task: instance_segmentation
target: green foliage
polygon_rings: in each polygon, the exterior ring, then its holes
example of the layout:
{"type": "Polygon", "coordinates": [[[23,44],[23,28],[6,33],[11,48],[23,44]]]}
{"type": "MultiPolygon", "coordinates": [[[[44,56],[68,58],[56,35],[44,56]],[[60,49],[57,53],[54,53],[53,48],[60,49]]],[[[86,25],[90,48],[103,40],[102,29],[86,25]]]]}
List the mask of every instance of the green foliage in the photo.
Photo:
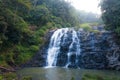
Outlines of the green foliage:
{"type": "Polygon", "coordinates": [[[29,15],[25,17],[25,21],[26,19],[30,24],[37,25],[39,27],[46,25],[48,22],[52,23],[56,23],[54,24],[64,27],[65,24],[67,23],[73,26],[77,25],[79,23],[77,13],[75,9],[67,2],[63,0],[56,0],[58,1],[50,0],[46,0],[42,1],[38,0],[36,1],[32,1],[33,5],[34,6],[30,12],[30,13],[29,15]]]}
{"type": "Polygon", "coordinates": [[[17,75],[14,73],[6,73],[2,75],[3,79],[4,80],[17,80],[17,75]]]}
{"type": "Polygon", "coordinates": [[[1,74],[0,76],[0,80],[3,80],[3,76],[1,74]]]}
{"type": "Polygon", "coordinates": [[[37,32],[37,35],[42,36],[46,35],[45,34],[45,31],[43,29],[39,29],[37,32]]]}
{"type": "Polygon", "coordinates": [[[102,14],[102,18],[105,24],[107,30],[113,31],[114,32],[118,34],[119,36],[120,34],[120,0],[102,0],[101,3],[102,14]]]}
{"type": "Polygon", "coordinates": [[[14,63],[18,65],[26,62],[27,61],[29,61],[34,54],[35,53],[39,50],[39,48],[36,44],[36,46],[34,45],[27,47],[29,46],[26,47],[22,45],[17,45],[15,50],[13,51],[16,52],[12,57],[14,58],[14,63]]]}
{"type": "Polygon", "coordinates": [[[97,30],[92,30],[92,32],[97,33],[101,32],[97,30]]]}
{"type": "Polygon", "coordinates": [[[45,42],[46,40],[43,38],[49,30],[58,28],[67,27],[71,27],[75,26],[79,24],[78,13],[72,6],[69,2],[62,0],[0,0],[0,66],[8,66],[6,65],[14,66],[12,65],[16,66],[24,63],[31,59],[34,54],[38,51],[40,46],[42,46],[45,42]]]}
{"type": "Polygon", "coordinates": [[[33,45],[31,47],[30,45],[30,50],[31,52],[35,52],[39,50],[39,46],[33,45]]]}
{"type": "Polygon", "coordinates": [[[80,27],[81,28],[82,28],[86,31],[91,31],[92,29],[90,25],[86,23],[85,24],[81,24],[80,27]]]}
{"type": "Polygon", "coordinates": [[[36,7],[31,9],[30,11],[30,15],[29,13],[25,18],[25,20],[29,22],[30,24],[40,26],[44,25],[49,21],[50,15],[49,17],[50,13],[48,9],[45,5],[40,5],[36,6],[36,7]]]}
{"type": "Polygon", "coordinates": [[[120,27],[117,27],[115,30],[115,32],[119,33],[117,34],[120,35],[120,27]]]}
{"type": "Polygon", "coordinates": [[[67,23],[66,26],[67,27],[71,27],[71,24],[67,23]]]}
{"type": "Polygon", "coordinates": [[[80,24],[79,27],[78,27],[75,29],[81,28],[86,31],[95,33],[99,33],[99,31],[97,30],[95,30],[91,27],[99,25],[96,23],[82,23],[84,24],[80,24]]]}
{"type": "Polygon", "coordinates": [[[5,58],[5,55],[0,55],[0,65],[4,67],[8,67],[8,63],[7,65],[5,58]]]}
{"type": "MultiPolygon", "coordinates": [[[[0,23],[1,21],[0,26],[1,24],[0,28],[1,30],[0,34],[3,36],[0,36],[0,38],[1,42],[2,42],[0,46],[1,46],[0,51],[3,50],[3,51],[9,48],[9,47],[13,47],[13,45],[18,44],[20,41],[23,35],[22,33],[27,32],[28,28],[29,29],[26,22],[16,13],[14,12],[14,8],[15,6],[10,3],[12,2],[7,1],[9,2],[7,2],[3,0],[2,1],[2,3],[0,3],[1,4],[0,11],[1,11],[0,16],[1,16],[0,23]],[[5,6],[3,5],[9,5],[7,6],[3,7],[5,6]]],[[[16,4],[18,4],[17,1],[16,4]]],[[[19,4],[21,4],[20,2],[19,4]]]]}
{"type": "Polygon", "coordinates": [[[74,26],[79,22],[77,18],[77,14],[78,15],[75,9],[73,9],[75,8],[71,6],[70,3],[63,0],[44,0],[47,1],[46,4],[48,8],[51,12],[53,16],[61,18],[62,21],[65,25],[65,23],[69,23],[73,26],[74,26]]]}
{"type": "Polygon", "coordinates": [[[71,79],[71,80],[75,80],[73,76],[71,79]]]}
{"type": "Polygon", "coordinates": [[[9,72],[9,73],[0,74],[0,80],[28,80],[32,80],[32,77],[30,76],[24,76],[23,78],[17,77],[20,75],[17,75],[17,74],[13,72],[9,72]],[[20,78],[21,79],[19,79],[19,78],[20,78]]]}

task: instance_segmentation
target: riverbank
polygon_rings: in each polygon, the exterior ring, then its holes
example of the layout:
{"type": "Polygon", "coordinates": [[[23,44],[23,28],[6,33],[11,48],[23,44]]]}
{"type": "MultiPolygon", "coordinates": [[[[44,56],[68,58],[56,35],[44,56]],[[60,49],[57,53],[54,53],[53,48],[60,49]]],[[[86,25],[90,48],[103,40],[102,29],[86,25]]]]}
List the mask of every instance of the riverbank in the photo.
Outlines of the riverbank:
{"type": "Polygon", "coordinates": [[[0,74],[0,80],[32,80],[32,77],[28,76],[25,76],[21,78],[20,77],[16,72],[7,72],[0,74]]]}

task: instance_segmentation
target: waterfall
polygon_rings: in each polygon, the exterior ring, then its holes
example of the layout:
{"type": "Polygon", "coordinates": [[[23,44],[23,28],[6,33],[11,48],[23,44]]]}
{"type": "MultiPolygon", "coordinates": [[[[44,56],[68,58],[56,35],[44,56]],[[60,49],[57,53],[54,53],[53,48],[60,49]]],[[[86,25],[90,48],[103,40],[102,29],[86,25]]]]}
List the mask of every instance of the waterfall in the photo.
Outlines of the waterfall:
{"type": "Polygon", "coordinates": [[[72,42],[69,47],[69,51],[67,55],[68,55],[68,61],[66,67],[69,67],[67,66],[72,65],[71,61],[70,60],[71,56],[75,54],[76,59],[75,60],[76,65],[75,63],[76,66],[78,62],[78,55],[80,55],[80,46],[78,37],[76,31],[73,30],[72,33],[72,42]]]}
{"type": "Polygon", "coordinates": [[[77,32],[73,29],[65,28],[61,28],[63,29],[59,29],[54,32],[50,40],[49,49],[48,47],[47,56],[47,60],[46,62],[48,67],[57,66],[63,64],[63,66],[67,67],[72,66],[77,66],[78,61],[78,57],[80,54],[80,45],[79,41],[80,43],[78,36],[77,37],[77,32]],[[61,56],[63,57],[59,57],[60,56],[61,56]],[[62,58],[62,60],[60,59],[62,58]]]}

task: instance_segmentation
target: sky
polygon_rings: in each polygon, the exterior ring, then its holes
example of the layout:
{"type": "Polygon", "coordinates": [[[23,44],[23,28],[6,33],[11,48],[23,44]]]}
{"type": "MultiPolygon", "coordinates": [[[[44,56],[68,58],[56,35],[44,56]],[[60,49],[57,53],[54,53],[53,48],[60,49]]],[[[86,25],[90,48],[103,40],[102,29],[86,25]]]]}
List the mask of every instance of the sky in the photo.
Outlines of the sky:
{"type": "Polygon", "coordinates": [[[99,14],[101,14],[100,8],[98,8],[98,5],[100,0],[69,0],[75,8],[79,10],[83,10],[87,12],[91,12],[99,14]]]}

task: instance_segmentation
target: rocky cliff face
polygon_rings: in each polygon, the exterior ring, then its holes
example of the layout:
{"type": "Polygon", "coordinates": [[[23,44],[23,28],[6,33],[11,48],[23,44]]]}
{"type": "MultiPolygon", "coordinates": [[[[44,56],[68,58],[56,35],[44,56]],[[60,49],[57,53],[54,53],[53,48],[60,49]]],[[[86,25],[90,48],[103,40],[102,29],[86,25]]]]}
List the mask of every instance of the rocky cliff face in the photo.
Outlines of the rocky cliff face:
{"type": "MultiPolygon", "coordinates": [[[[78,66],[81,68],[94,69],[111,69],[120,70],[120,46],[116,44],[115,40],[115,36],[112,32],[102,31],[97,33],[91,32],[87,32],[81,29],[77,31],[77,35],[79,39],[80,47],[80,55],[77,56],[78,60],[77,65],[78,66]]],[[[50,40],[50,38],[54,32],[55,31],[50,31],[45,38],[47,40],[45,45],[41,48],[40,49],[40,50],[32,60],[25,65],[24,66],[40,66],[45,66],[46,64],[47,55],[47,51],[49,46],[50,40]]],[[[69,47],[72,41],[71,39],[71,35],[69,32],[69,37],[67,38],[66,36],[66,41],[60,45],[60,51],[57,57],[56,67],[57,66],[65,66],[67,61],[67,54],[69,50],[69,47]]],[[[74,63],[70,65],[67,67],[76,68],[76,64],[74,64],[76,55],[72,55],[70,59],[71,60],[71,64],[72,62],[74,63]]],[[[77,49],[75,48],[74,48],[72,49],[77,49]]]]}
{"type": "Polygon", "coordinates": [[[80,32],[81,35],[79,37],[81,40],[81,48],[82,52],[81,50],[80,62],[80,66],[83,68],[103,69],[118,69],[116,70],[120,69],[120,60],[119,62],[120,56],[119,58],[120,53],[119,46],[116,44],[115,39],[115,35],[113,33],[105,31],[104,32],[94,33],[93,32],[91,33],[82,31],[81,33],[79,30],[78,34],[80,32]]]}

